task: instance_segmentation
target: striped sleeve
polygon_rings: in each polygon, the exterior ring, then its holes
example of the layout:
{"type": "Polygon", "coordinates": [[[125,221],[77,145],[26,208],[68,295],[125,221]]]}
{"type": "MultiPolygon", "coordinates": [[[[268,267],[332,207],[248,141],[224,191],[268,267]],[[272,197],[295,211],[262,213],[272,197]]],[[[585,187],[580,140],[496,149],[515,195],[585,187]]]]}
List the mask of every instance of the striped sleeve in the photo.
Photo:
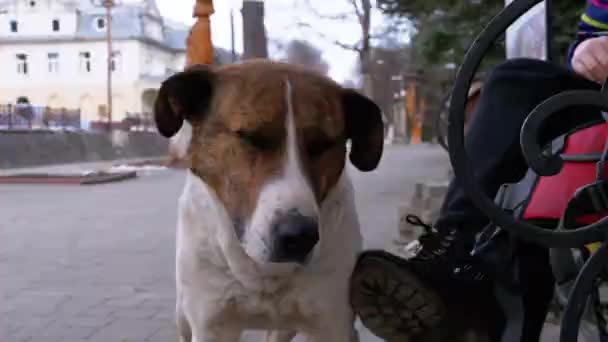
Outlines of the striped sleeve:
{"type": "Polygon", "coordinates": [[[578,25],[578,29],[575,41],[571,45],[568,52],[567,61],[570,64],[574,51],[579,44],[588,38],[606,35],[608,34],[608,0],[587,0],[585,10],[581,16],[578,25]]]}

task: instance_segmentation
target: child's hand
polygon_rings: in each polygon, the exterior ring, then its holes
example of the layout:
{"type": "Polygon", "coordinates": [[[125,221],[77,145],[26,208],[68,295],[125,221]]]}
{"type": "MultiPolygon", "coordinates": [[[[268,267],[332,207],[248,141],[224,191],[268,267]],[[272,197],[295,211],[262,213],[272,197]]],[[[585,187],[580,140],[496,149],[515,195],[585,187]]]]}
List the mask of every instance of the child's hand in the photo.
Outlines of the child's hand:
{"type": "Polygon", "coordinates": [[[608,77],[608,36],[601,36],[603,37],[589,38],[578,45],[574,52],[571,64],[574,70],[581,75],[590,80],[603,84],[608,77]]]}

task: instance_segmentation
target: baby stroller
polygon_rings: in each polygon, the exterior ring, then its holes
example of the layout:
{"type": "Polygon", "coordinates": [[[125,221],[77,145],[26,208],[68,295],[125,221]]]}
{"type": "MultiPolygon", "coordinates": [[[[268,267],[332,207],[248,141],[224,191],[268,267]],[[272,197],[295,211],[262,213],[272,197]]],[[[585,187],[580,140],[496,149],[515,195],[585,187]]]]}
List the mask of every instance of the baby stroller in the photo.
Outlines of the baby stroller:
{"type": "MultiPolygon", "coordinates": [[[[518,294],[508,285],[518,280],[509,276],[513,262],[513,247],[519,239],[540,244],[550,249],[552,271],[557,283],[556,302],[565,307],[561,328],[560,342],[578,341],[579,331],[590,341],[608,341],[599,288],[607,273],[608,257],[608,175],[604,167],[608,154],[608,125],[603,111],[608,112],[608,92],[605,87],[600,91],[570,91],[559,94],[543,102],[531,112],[521,131],[521,146],[530,168],[526,176],[517,184],[505,184],[494,199],[488,198],[477,183],[466,155],[463,129],[467,96],[473,79],[484,56],[494,42],[517,19],[541,1],[539,0],[515,0],[503,9],[482,31],[470,48],[456,78],[450,102],[448,136],[449,153],[455,176],[460,179],[474,203],[491,219],[492,223],[482,234],[474,252],[498,267],[503,267],[505,276],[496,286],[504,305],[508,323],[503,342],[518,341],[524,318],[519,307],[507,302],[518,294]],[[541,144],[539,138],[545,123],[562,109],[573,106],[597,107],[597,115],[589,115],[589,121],[558,134],[556,139],[547,144],[541,144]]],[[[550,2],[545,0],[548,24],[551,18],[550,2]]],[[[551,44],[550,29],[547,29],[548,52],[551,44]]]]}

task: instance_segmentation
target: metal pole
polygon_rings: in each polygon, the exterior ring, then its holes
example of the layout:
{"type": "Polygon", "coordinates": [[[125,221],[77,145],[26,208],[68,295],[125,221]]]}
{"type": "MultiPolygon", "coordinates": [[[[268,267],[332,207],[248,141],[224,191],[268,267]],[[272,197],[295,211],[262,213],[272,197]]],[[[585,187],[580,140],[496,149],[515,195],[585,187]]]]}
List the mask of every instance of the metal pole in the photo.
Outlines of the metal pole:
{"type": "Polygon", "coordinates": [[[10,104],[8,104],[8,127],[10,130],[13,126],[13,106],[10,104]]]}
{"type": "Polygon", "coordinates": [[[551,63],[554,59],[553,52],[553,20],[552,13],[553,15],[553,5],[552,0],[545,0],[545,20],[546,40],[545,44],[546,50],[546,60],[551,63]]]}
{"type": "Polygon", "coordinates": [[[112,131],[112,125],[113,121],[112,116],[113,112],[112,103],[112,61],[113,57],[112,38],[112,20],[111,11],[113,4],[113,0],[105,0],[106,10],[106,26],[107,52],[107,105],[108,127],[108,131],[112,131]]]}
{"type": "Polygon", "coordinates": [[[231,38],[231,48],[232,58],[232,62],[235,63],[237,59],[236,56],[235,43],[235,39],[234,20],[234,11],[232,7],[230,10],[230,18],[231,38]]]}

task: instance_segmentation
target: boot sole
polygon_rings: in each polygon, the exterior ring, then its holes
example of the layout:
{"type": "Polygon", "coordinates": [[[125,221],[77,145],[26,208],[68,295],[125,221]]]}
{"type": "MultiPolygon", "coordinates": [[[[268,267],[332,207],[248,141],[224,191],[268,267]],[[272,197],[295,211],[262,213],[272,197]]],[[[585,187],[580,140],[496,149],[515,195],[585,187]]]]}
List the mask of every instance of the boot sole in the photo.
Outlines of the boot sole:
{"type": "Polygon", "coordinates": [[[437,294],[425,287],[419,279],[405,267],[400,267],[401,259],[386,252],[380,251],[369,251],[361,254],[358,261],[351,279],[351,304],[365,327],[373,333],[384,340],[397,342],[404,341],[429,334],[439,325],[446,313],[445,306],[437,294]]]}

